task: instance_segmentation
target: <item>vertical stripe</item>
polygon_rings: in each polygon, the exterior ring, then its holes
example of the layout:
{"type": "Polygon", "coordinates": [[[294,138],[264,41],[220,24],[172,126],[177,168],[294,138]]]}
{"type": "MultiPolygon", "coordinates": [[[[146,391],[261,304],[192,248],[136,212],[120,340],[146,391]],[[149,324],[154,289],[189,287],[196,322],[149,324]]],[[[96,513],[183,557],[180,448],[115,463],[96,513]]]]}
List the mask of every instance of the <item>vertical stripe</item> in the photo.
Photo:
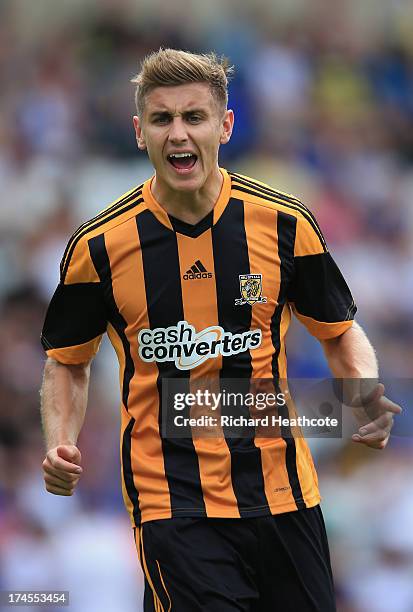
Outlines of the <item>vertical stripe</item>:
{"type": "Polygon", "coordinates": [[[140,547],[140,531],[139,527],[134,527],[136,528],[133,528],[135,544],[138,556],[138,559],[141,564],[140,547]]]}
{"type": "Polygon", "coordinates": [[[272,340],[270,323],[275,310],[278,305],[281,287],[281,264],[278,252],[277,234],[275,230],[277,215],[277,211],[246,202],[245,207],[245,225],[251,274],[262,274],[262,295],[267,301],[263,303],[257,303],[252,306],[251,328],[259,327],[262,331],[263,337],[261,345],[258,349],[251,351],[253,373],[253,377],[272,378],[272,372],[271,365],[275,350],[272,340]]]}
{"type": "MultiPolygon", "coordinates": [[[[296,232],[296,218],[278,210],[277,219],[278,253],[280,261],[280,290],[278,300],[278,304],[271,321],[272,337],[274,346],[276,349],[273,357],[272,368],[274,379],[277,383],[280,378],[280,368],[279,359],[281,348],[281,321],[283,308],[289,308],[286,304],[287,294],[288,280],[293,278],[294,268],[294,248],[296,232]]],[[[297,469],[296,443],[289,426],[281,426],[281,433],[286,442],[286,465],[291,488],[297,508],[301,509],[306,507],[303,496],[297,469]]],[[[290,416],[287,406],[279,406],[279,416],[287,418],[290,416]]]]}
{"type": "Polygon", "coordinates": [[[148,579],[147,574],[147,569],[144,564],[145,563],[143,553],[143,530],[142,526],[135,528],[135,542],[138,554],[139,561],[143,572],[144,580],[144,597],[143,606],[146,611],[148,605],[153,605],[154,612],[159,612],[160,608],[158,600],[153,588],[148,579]]]}
{"type": "Polygon", "coordinates": [[[171,599],[165,584],[162,574],[159,562],[156,560],[157,565],[160,579],[163,587],[168,598],[168,601],[169,603],[167,612],[170,612],[172,608],[172,604],[171,599]]]}
{"type": "MultiPolygon", "coordinates": [[[[250,268],[244,224],[244,205],[242,201],[232,198],[228,204],[218,223],[212,229],[215,269],[219,323],[227,332],[240,333],[250,329],[251,319],[251,307],[248,303],[238,307],[234,301],[240,297],[240,286],[239,275],[250,273],[250,268]]],[[[249,351],[244,351],[236,355],[223,357],[222,378],[250,378],[251,372],[251,356],[249,351]]]]}
{"type": "MultiPolygon", "coordinates": [[[[120,438],[120,450],[121,472],[122,477],[121,480],[122,495],[124,500],[125,505],[129,514],[133,525],[134,525],[133,506],[126,487],[125,478],[125,467],[123,461],[123,444],[124,432],[130,421],[130,416],[122,402],[121,405],[121,415],[120,438]]],[[[120,386],[122,389],[122,384],[125,368],[125,354],[123,348],[122,342],[115,329],[109,323],[107,331],[110,341],[116,352],[119,364],[119,374],[120,386]]]]}
{"type": "MultiPolygon", "coordinates": [[[[148,209],[136,217],[136,221],[141,245],[148,316],[150,329],[174,326],[184,319],[179,260],[175,233],[162,225],[148,209]]],[[[159,373],[157,380],[159,411],[159,423],[166,476],[170,490],[172,516],[177,516],[196,513],[202,516],[206,516],[197,455],[192,439],[173,439],[162,436],[161,418],[163,408],[173,409],[162,405],[162,380],[166,378],[180,378],[188,380],[186,390],[189,389],[189,373],[178,369],[172,362],[160,362],[157,364],[159,373]]]]}
{"type": "MultiPolygon", "coordinates": [[[[197,332],[207,327],[218,323],[214,260],[213,258],[211,228],[195,238],[181,234],[176,234],[180,271],[182,283],[183,317],[195,327],[197,332]],[[197,258],[201,260],[208,273],[212,274],[210,278],[184,280],[183,277],[197,258]]],[[[189,372],[198,378],[211,373],[211,371],[219,372],[223,358],[220,356],[216,359],[208,359],[194,369],[189,372]]]]}
{"type": "Polygon", "coordinates": [[[281,340],[280,327],[283,308],[286,303],[287,297],[288,281],[293,278],[294,268],[294,250],[297,220],[294,216],[278,211],[277,216],[277,227],[278,255],[280,262],[280,288],[277,300],[278,304],[274,312],[271,322],[272,337],[273,343],[276,350],[273,356],[272,369],[274,378],[278,379],[280,375],[278,362],[281,348],[281,340]]]}
{"type": "MultiPolygon", "coordinates": [[[[251,351],[252,365],[252,379],[272,380],[272,360],[275,350],[272,340],[270,324],[280,293],[281,279],[281,264],[278,252],[278,238],[275,230],[277,215],[277,211],[267,207],[245,203],[245,225],[251,274],[262,274],[262,296],[266,297],[266,302],[254,304],[252,308],[251,329],[261,328],[263,336],[261,347],[251,351]]],[[[280,505],[291,506],[294,502],[286,465],[286,453],[287,443],[280,437],[276,438],[276,428],[269,426],[268,438],[264,437],[266,431],[259,437],[255,437],[255,445],[261,449],[261,454],[266,496],[275,511],[280,505]]],[[[263,385],[265,390],[274,391],[272,383],[263,385]]]]}
{"type": "MultiPolygon", "coordinates": [[[[212,230],[216,281],[218,316],[219,323],[226,332],[241,333],[251,329],[251,307],[248,303],[241,306],[235,304],[235,300],[240,297],[239,275],[251,273],[244,223],[244,205],[242,201],[232,198],[212,230]]],[[[266,511],[270,512],[266,496],[260,450],[254,443],[254,431],[251,427],[250,436],[243,438],[225,438],[231,453],[231,471],[233,486],[241,516],[252,516],[255,510],[259,515],[266,511]]],[[[221,376],[221,385],[226,378],[245,378],[244,392],[248,392],[252,369],[250,351],[245,351],[236,355],[223,357],[221,376]]]]}
{"type": "Polygon", "coordinates": [[[282,310],[280,322],[280,347],[278,359],[278,364],[280,380],[281,379],[287,380],[287,366],[286,343],[286,336],[291,320],[291,309],[289,304],[285,304],[284,308],[282,310]]]}
{"type": "MultiPolygon", "coordinates": [[[[119,311],[113,294],[111,268],[106,248],[104,235],[102,234],[89,240],[89,249],[92,261],[99,276],[103,290],[106,304],[108,308],[108,320],[117,333],[121,340],[125,359],[124,371],[122,385],[122,398],[124,409],[128,412],[129,392],[130,382],[135,373],[134,364],[131,356],[129,343],[126,336],[125,332],[127,325],[119,311]]],[[[123,473],[126,490],[133,506],[133,516],[135,524],[139,524],[141,517],[141,513],[139,505],[139,496],[133,480],[130,455],[131,443],[130,439],[132,429],[134,424],[134,420],[131,416],[129,426],[125,428],[123,436],[122,453],[122,459],[123,473]]]]}
{"type": "Polygon", "coordinates": [[[146,610],[148,605],[154,606],[155,612],[171,612],[172,608],[172,602],[163,577],[158,559],[153,560],[146,557],[143,544],[143,529],[141,529],[141,535],[135,533],[135,544],[138,552],[138,556],[144,577],[144,609],[146,610]]]}
{"type": "MultiPolygon", "coordinates": [[[[313,506],[315,500],[319,500],[318,481],[316,472],[308,445],[303,436],[301,429],[297,427],[292,430],[298,433],[295,435],[297,472],[302,492],[302,495],[307,507],[313,506]]],[[[285,338],[291,318],[291,309],[286,305],[283,309],[280,328],[281,344],[279,359],[279,365],[280,379],[286,381],[287,379],[287,362],[285,344],[285,338]]],[[[296,418],[297,414],[294,402],[290,399],[288,406],[290,417],[296,418]]]]}
{"type": "Polygon", "coordinates": [[[143,521],[152,519],[154,511],[161,512],[164,517],[171,517],[171,506],[168,482],[165,473],[159,429],[159,404],[156,384],[158,373],[157,364],[144,362],[139,358],[137,338],[139,330],[149,326],[144,282],[143,263],[135,217],[110,230],[105,237],[106,247],[112,271],[112,283],[114,298],[127,325],[125,332],[130,348],[131,356],[135,366],[135,374],[130,382],[129,391],[129,411],[137,424],[130,430],[130,462],[135,485],[139,493],[140,507],[143,521]]]}
{"type": "MultiPolygon", "coordinates": [[[[211,274],[211,278],[201,279],[190,279],[182,281],[182,294],[185,320],[189,321],[195,328],[197,332],[218,323],[218,318],[214,262],[212,248],[212,236],[210,228],[195,239],[181,234],[177,234],[177,240],[179,255],[181,279],[197,257],[205,268],[211,274]]],[[[208,517],[240,517],[231,479],[231,456],[221,429],[212,432],[214,437],[206,437],[204,428],[203,435],[193,438],[195,448],[198,455],[201,480],[206,510],[208,517]]],[[[213,359],[209,359],[191,371],[191,391],[196,392],[197,386],[196,379],[208,378],[208,389],[212,388],[217,380],[219,388],[219,374],[222,364],[222,356],[213,359]]],[[[218,410],[214,415],[219,418],[218,410]]]]}
{"type": "Polygon", "coordinates": [[[148,568],[144,547],[143,530],[143,525],[140,532],[141,553],[143,564],[143,569],[150,586],[153,593],[154,601],[155,605],[155,609],[164,612],[164,609],[161,603],[150,575],[148,568]]]}
{"type": "Polygon", "coordinates": [[[135,486],[132,468],[131,453],[131,433],[135,424],[135,418],[130,418],[129,424],[125,427],[122,438],[121,453],[121,457],[123,476],[126,490],[133,505],[133,516],[135,524],[139,524],[141,520],[141,516],[139,500],[139,495],[135,486]]]}

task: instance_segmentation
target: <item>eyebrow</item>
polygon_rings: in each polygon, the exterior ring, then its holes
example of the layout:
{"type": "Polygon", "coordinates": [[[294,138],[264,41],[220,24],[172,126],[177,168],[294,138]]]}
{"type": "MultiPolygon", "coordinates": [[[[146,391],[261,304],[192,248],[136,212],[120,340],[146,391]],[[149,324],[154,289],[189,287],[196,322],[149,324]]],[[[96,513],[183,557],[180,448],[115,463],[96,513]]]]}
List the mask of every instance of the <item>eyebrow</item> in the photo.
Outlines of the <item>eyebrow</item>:
{"type": "MultiPolygon", "coordinates": [[[[208,112],[204,109],[196,108],[192,108],[194,109],[187,110],[182,113],[182,116],[185,117],[189,115],[198,114],[203,116],[207,116],[208,112]]],[[[170,118],[170,117],[174,116],[171,112],[164,110],[166,111],[156,111],[152,112],[149,116],[150,119],[152,119],[160,117],[170,118]]]]}

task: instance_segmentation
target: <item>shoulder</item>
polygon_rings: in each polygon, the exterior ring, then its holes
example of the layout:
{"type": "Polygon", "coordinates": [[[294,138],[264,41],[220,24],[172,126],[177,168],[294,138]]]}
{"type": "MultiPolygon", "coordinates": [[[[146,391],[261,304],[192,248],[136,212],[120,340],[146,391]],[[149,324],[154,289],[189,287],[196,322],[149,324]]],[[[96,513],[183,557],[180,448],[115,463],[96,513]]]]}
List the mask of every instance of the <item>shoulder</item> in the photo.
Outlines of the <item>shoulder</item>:
{"type": "Polygon", "coordinates": [[[266,207],[271,209],[284,211],[296,217],[305,214],[311,214],[308,208],[303,204],[301,200],[292,194],[284,192],[258,180],[238,173],[230,172],[232,193],[233,197],[239,197],[249,204],[266,207]]]}
{"type": "Polygon", "coordinates": [[[128,191],[111,203],[96,215],[92,218],[80,225],[70,238],[68,242],[60,264],[61,278],[64,282],[70,266],[75,267],[77,260],[83,260],[87,259],[88,244],[91,239],[95,237],[103,234],[137,214],[137,212],[143,203],[143,199],[142,195],[143,183],[128,191]]]}
{"type": "Polygon", "coordinates": [[[231,182],[231,196],[242,199],[248,206],[259,207],[274,211],[290,217],[296,226],[297,235],[303,234],[316,235],[323,248],[326,248],[324,237],[314,215],[308,207],[297,197],[292,194],[284,192],[258,180],[238,173],[230,172],[231,182]]]}

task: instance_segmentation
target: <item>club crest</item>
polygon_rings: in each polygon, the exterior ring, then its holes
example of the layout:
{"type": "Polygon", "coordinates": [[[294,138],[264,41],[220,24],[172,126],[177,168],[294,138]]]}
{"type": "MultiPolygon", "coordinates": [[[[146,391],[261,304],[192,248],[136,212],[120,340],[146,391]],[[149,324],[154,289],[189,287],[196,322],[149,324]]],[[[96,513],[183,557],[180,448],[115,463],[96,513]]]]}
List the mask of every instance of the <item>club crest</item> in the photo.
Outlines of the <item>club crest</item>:
{"type": "Polygon", "coordinates": [[[240,291],[242,297],[235,300],[235,305],[239,305],[250,304],[251,306],[257,303],[267,303],[267,298],[262,296],[262,274],[246,274],[244,275],[239,275],[240,291]]]}

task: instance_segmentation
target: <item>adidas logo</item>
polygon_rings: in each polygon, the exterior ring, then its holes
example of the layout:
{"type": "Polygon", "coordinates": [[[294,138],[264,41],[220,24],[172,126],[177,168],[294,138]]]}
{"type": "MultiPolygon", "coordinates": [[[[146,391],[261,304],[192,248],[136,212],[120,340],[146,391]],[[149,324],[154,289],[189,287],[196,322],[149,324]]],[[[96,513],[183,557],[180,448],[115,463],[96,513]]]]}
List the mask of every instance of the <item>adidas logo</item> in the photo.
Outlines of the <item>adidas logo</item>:
{"type": "Polygon", "coordinates": [[[212,273],[208,272],[200,260],[197,260],[193,266],[183,275],[183,280],[190,280],[201,279],[212,278],[212,273]]]}

